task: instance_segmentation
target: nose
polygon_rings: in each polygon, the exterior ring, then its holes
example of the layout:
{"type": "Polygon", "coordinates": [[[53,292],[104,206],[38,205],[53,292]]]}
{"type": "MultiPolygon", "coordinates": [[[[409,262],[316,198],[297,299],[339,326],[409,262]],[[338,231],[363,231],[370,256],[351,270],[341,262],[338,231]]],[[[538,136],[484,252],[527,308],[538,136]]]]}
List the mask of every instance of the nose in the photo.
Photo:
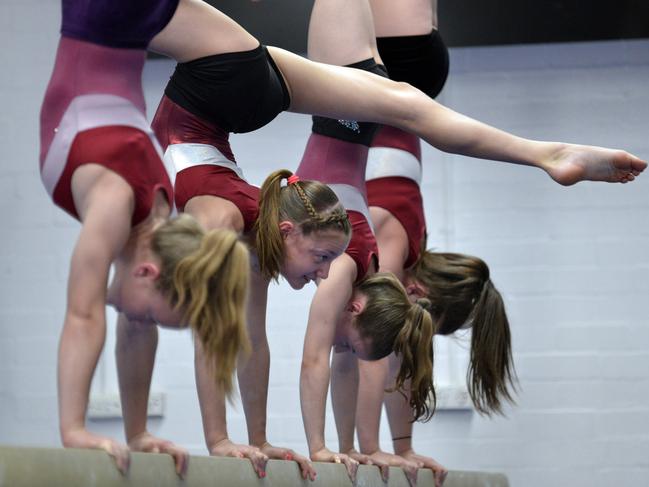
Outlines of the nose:
{"type": "Polygon", "coordinates": [[[331,264],[331,262],[327,262],[320,266],[317,271],[316,274],[319,279],[326,279],[328,276],[331,264]]]}

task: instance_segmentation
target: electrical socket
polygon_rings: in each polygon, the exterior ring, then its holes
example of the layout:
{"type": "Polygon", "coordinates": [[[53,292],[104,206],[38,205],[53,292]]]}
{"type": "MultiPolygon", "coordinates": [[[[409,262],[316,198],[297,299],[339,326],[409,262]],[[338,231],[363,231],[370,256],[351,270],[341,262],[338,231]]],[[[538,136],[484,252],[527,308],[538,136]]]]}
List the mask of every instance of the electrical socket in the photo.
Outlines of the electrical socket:
{"type": "Polygon", "coordinates": [[[469,393],[464,385],[443,385],[435,388],[437,401],[436,406],[436,410],[472,410],[473,408],[469,393]]]}
{"type": "MultiPolygon", "coordinates": [[[[92,394],[89,401],[87,413],[88,419],[122,419],[122,413],[120,397],[118,393],[109,393],[107,394],[92,394]]],[[[147,410],[147,416],[151,418],[155,417],[160,418],[164,416],[165,402],[165,393],[158,392],[149,394],[147,410]]]]}

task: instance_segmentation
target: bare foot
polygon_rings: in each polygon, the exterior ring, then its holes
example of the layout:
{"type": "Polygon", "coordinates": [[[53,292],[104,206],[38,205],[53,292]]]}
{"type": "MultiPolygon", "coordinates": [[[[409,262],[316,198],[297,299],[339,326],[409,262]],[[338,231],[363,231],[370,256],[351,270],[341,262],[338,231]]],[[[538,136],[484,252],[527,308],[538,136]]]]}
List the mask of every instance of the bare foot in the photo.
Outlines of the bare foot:
{"type": "Polygon", "coordinates": [[[580,181],[600,181],[616,183],[625,183],[633,181],[647,166],[646,162],[624,151],[591,146],[566,144],[558,150],[544,166],[550,177],[560,184],[567,186],[572,185],[580,181]]]}

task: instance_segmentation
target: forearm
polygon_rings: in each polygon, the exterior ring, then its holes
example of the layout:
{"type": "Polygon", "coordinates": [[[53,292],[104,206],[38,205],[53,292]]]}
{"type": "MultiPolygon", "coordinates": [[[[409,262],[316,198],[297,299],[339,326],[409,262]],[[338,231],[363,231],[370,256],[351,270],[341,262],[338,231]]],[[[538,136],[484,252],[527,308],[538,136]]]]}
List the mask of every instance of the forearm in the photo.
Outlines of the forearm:
{"type": "MultiPolygon", "coordinates": [[[[413,412],[409,405],[409,393],[410,381],[404,382],[404,393],[406,393],[406,398],[400,391],[386,392],[384,399],[389,424],[393,441],[393,447],[395,454],[399,454],[412,448],[412,426],[413,412]]],[[[390,366],[388,382],[388,388],[393,388],[400,364],[400,359],[393,353],[389,359],[390,366]]]]}
{"type": "Polygon", "coordinates": [[[388,357],[377,361],[359,361],[359,377],[358,404],[356,416],[360,451],[366,454],[372,454],[380,449],[379,437],[380,419],[386,379],[388,372],[388,357]]]}
{"type": "Polygon", "coordinates": [[[358,373],[358,361],[354,355],[348,351],[338,353],[334,353],[332,359],[331,386],[331,393],[333,410],[335,419],[339,442],[339,452],[347,452],[354,448],[354,435],[356,416],[357,399],[359,378],[358,373]]]}
{"type": "Polygon", "coordinates": [[[266,331],[266,316],[267,294],[269,281],[260,274],[254,257],[251,265],[250,282],[247,310],[247,326],[251,347],[251,353],[247,356],[240,356],[238,366],[238,375],[239,385],[248,431],[248,440],[251,445],[262,447],[267,441],[266,433],[267,401],[269,379],[270,353],[266,331]]]}
{"type": "Polygon", "coordinates": [[[226,416],[225,395],[223,390],[218,387],[215,381],[209,372],[209,368],[202,351],[199,340],[195,337],[195,375],[198,395],[206,443],[209,453],[220,442],[228,438],[226,416]]]}
{"type": "Polygon", "coordinates": [[[117,336],[115,352],[122,409],[126,438],[129,442],[138,435],[146,431],[148,400],[158,340],[157,326],[149,324],[130,323],[123,314],[119,314],[117,326],[117,336]]]}
{"type": "Polygon", "coordinates": [[[267,398],[269,379],[270,353],[267,340],[264,338],[262,343],[253,343],[252,353],[245,359],[239,360],[238,377],[240,390],[248,431],[248,440],[250,444],[259,447],[263,446],[267,442],[266,431],[267,398]]]}
{"type": "Polygon", "coordinates": [[[63,444],[66,445],[68,432],[85,428],[85,419],[91,382],[97,362],[104,344],[106,331],[104,314],[100,316],[79,317],[67,314],[60,342],[58,358],[58,387],[60,430],[63,444]]]}
{"type": "Polygon", "coordinates": [[[330,377],[330,372],[329,365],[325,360],[318,363],[306,363],[303,361],[300,378],[300,391],[301,407],[306,436],[310,454],[312,455],[325,447],[324,435],[326,395],[330,377]]]}

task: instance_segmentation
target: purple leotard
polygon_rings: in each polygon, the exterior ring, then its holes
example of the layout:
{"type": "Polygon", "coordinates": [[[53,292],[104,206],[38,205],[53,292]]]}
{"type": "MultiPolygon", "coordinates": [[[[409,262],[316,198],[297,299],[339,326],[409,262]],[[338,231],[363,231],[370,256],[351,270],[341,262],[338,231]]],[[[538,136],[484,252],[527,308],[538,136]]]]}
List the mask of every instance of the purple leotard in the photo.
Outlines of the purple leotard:
{"type": "Polygon", "coordinates": [[[146,49],[151,39],[163,29],[171,19],[180,0],[62,0],[62,22],[61,35],[109,47],[125,48],[146,49]]]}

